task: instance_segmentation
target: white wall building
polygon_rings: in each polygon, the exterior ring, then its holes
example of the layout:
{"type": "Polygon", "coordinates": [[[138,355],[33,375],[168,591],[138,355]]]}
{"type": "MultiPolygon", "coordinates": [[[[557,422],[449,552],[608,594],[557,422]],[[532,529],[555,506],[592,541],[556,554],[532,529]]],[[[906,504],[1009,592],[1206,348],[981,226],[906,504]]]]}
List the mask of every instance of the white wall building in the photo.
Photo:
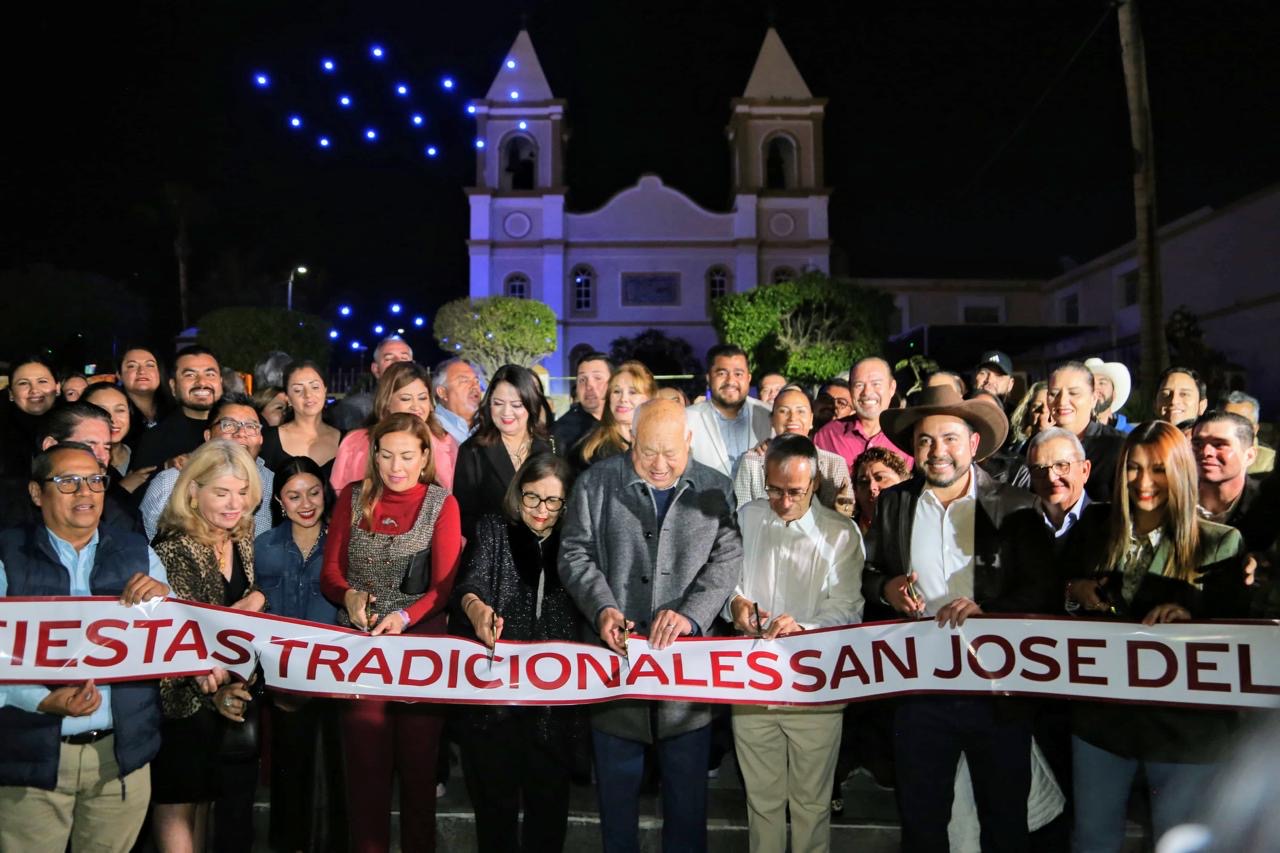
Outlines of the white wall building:
{"type": "Polygon", "coordinates": [[[473,298],[504,295],[538,299],[550,306],[558,316],[559,350],[546,364],[553,376],[565,376],[569,350],[583,342],[606,351],[611,340],[655,327],[687,340],[701,353],[717,341],[710,323],[710,301],[718,295],[750,289],[762,282],[785,280],[809,268],[829,272],[828,195],[823,176],[822,122],[826,99],[814,98],[774,29],[768,31],[742,97],[733,99],[727,132],[732,156],[734,203],[729,212],[708,211],[654,175],[643,175],[635,186],[620,191],[597,211],[566,211],[563,175],[566,101],[554,97],[526,31],[520,31],[484,100],[473,102],[477,126],[476,186],[467,190],[470,204],[470,293],[473,298]]]}

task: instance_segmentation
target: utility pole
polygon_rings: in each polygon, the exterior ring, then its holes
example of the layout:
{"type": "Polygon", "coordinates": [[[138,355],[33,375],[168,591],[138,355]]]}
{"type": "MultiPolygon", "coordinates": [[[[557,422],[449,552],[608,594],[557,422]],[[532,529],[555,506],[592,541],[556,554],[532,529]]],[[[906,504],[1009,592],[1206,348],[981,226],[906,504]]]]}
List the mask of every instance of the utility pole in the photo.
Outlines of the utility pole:
{"type": "Polygon", "coordinates": [[[1159,243],[1157,230],[1155,169],[1144,43],[1136,0],[1118,0],[1117,12],[1128,108],[1133,159],[1133,179],[1136,231],[1136,253],[1138,264],[1138,298],[1140,317],[1140,387],[1145,396],[1144,405],[1149,405],[1155,392],[1159,375],[1169,363],[1164,331],[1163,298],[1159,262],[1159,243]]]}

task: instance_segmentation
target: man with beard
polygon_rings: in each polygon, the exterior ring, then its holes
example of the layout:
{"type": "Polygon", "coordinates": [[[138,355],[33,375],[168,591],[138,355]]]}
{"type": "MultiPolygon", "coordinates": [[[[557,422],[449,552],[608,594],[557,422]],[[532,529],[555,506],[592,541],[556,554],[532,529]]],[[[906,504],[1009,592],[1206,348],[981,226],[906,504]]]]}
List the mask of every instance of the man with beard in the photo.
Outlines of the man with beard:
{"type": "Polygon", "coordinates": [[[145,432],[140,440],[131,465],[140,468],[155,466],[169,467],[177,457],[187,454],[203,443],[210,411],[223,394],[220,364],[213,352],[201,346],[188,346],[177,353],[172,366],[169,383],[177,408],[152,429],[145,432]]]}
{"type": "Polygon", "coordinates": [[[734,345],[722,344],[711,348],[707,356],[708,371],[706,377],[711,396],[709,405],[691,405],[686,410],[687,423],[693,435],[692,454],[695,460],[732,479],[741,456],[771,435],[770,408],[747,395],[752,380],[746,352],[734,345]]]}
{"type": "Polygon", "coordinates": [[[1003,408],[1008,406],[1008,397],[1014,386],[1013,366],[1010,357],[1002,351],[994,350],[983,353],[975,369],[974,378],[974,388],[986,391],[995,396],[1003,408]]]}
{"type": "Polygon", "coordinates": [[[606,396],[608,383],[613,371],[613,364],[604,353],[591,351],[581,357],[576,367],[575,388],[576,401],[564,415],[556,420],[551,429],[557,453],[564,456],[585,436],[597,426],[607,404],[606,396]]]}
{"type": "Polygon", "coordinates": [[[1132,386],[1131,376],[1127,366],[1120,362],[1105,362],[1095,357],[1086,360],[1083,364],[1090,369],[1094,378],[1096,403],[1095,410],[1097,421],[1104,426],[1109,426],[1126,435],[1133,427],[1120,411],[1129,399],[1132,386]]]}
{"type": "MultiPolygon", "coordinates": [[[[273,490],[274,475],[259,456],[263,442],[261,421],[249,398],[242,394],[228,394],[219,401],[211,411],[211,417],[202,435],[203,441],[230,440],[244,447],[255,461],[256,468],[261,479],[263,500],[255,510],[255,536],[259,536],[271,529],[272,521],[269,497],[273,490]]],[[[169,500],[180,473],[179,468],[171,467],[157,473],[148,486],[141,504],[141,513],[148,540],[154,539],[157,532],[160,516],[169,500]]]]}
{"type": "MultiPolygon", "coordinates": [[[[994,482],[975,464],[1004,444],[1009,423],[997,407],[980,400],[963,401],[949,385],[925,388],[916,407],[884,410],[879,423],[896,445],[914,448],[916,468],[924,474],[882,492],[868,537],[862,590],[867,601],[883,601],[908,617],[935,619],[940,629],[956,628],[972,615],[997,612],[1050,612],[1060,601],[1047,532],[1027,492],[994,482]]],[[[1029,845],[1027,799],[1031,783],[1031,716],[1018,701],[990,696],[939,695],[903,698],[895,711],[894,744],[904,852],[948,850],[948,830],[959,755],[966,755],[981,827],[981,847],[984,851],[1027,850],[1029,845]]]]}
{"type": "Polygon", "coordinates": [[[836,453],[844,458],[851,472],[855,460],[870,446],[885,447],[903,458],[910,468],[912,456],[896,445],[880,428],[880,416],[892,399],[897,387],[889,363],[880,357],[870,357],[858,361],[851,370],[849,380],[854,409],[853,415],[835,420],[820,429],[813,438],[817,448],[836,453]]]}

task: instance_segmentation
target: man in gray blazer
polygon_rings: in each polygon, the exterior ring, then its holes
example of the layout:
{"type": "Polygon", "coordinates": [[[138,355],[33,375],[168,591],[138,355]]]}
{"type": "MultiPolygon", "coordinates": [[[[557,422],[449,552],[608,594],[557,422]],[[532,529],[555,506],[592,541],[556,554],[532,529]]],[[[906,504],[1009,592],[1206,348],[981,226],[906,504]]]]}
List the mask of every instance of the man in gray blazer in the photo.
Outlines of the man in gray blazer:
{"type": "MultiPolygon", "coordinates": [[[[561,540],[559,571],[562,582],[605,646],[624,656],[627,631],[647,634],[652,648],[665,649],[678,637],[705,635],[737,582],[742,565],[742,544],[735,517],[732,484],[728,478],[689,458],[691,437],[679,404],[659,399],[647,402],[636,411],[632,452],[596,463],[579,478],[570,495],[561,540]]],[[[706,850],[706,775],[710,745],[711,709],[705,704],[624,700],[592,706],[592,726],[604,851],[638,851],[638,796],[644,769],[645,744],[656,743],[662,772],[663,850],[706,850]]]]}
{"type": "Polygon", "coordinates": [[[692,455],[696,461],[732,478],[742,455],[772,435],[770,407],[748,396],[751,378],[747,355],[741,348],[726,343],[710,348],[707,357],[707,382],[711,397],[708,402],[689,406],[686,410],[687,423],[692,436],[692,455]]]}

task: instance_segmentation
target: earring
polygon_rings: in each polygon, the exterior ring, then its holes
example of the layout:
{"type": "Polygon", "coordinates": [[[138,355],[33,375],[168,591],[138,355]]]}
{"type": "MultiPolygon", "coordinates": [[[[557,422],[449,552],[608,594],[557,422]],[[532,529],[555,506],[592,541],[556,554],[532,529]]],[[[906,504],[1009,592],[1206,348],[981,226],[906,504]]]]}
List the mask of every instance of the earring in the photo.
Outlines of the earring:
{"type": "Polygon", "coordinates": [[[198,509],[198,502],[192,497],[189,504],[189,508],[194,511],[198,509]]]}

